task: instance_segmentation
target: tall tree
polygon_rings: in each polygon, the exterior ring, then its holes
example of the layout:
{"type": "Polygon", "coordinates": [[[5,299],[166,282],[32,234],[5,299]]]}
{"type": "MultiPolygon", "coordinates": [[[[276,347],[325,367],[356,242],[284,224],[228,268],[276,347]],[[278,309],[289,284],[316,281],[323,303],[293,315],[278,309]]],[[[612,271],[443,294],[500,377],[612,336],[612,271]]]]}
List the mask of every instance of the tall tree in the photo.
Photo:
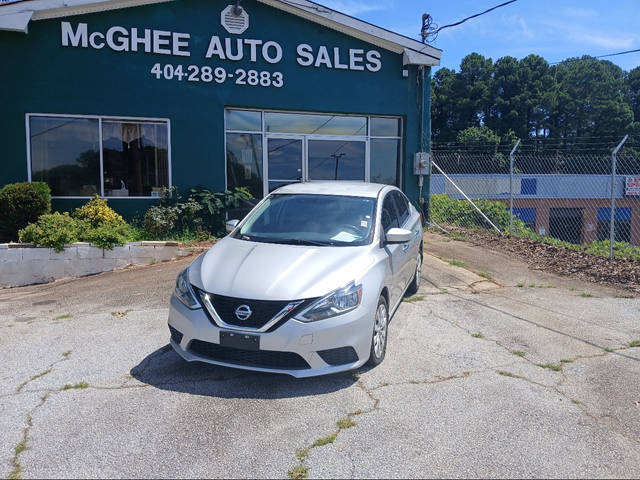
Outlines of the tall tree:
{"type": "Polygon", "coordinates": [[[552,113],[551,136],[558,138],[572,138],[620,135],[633,121],[633,114],[631,108],[624,100],[624,79],[622,70],[611,62],[598,60],[588,56],[568,59],[552,68],[558,83],[558,102],[552,113]]]}
{"type": "Polygon", "coordinates": [[[518,97],[521,93],[523,89],[521,82],[519,73],[520,67],[517,60],[513,57],[507,56],[499,59],[495,62],[493,79],[491,87],[491,104],[488,117],[485,122],[491,129],[499,134],[502,134],[512,130],[519,135],[524,135],[526,131],[523,124],[523,120],[518,103],[518,97]]]}
{"type": "Polygon", "coordinates": [[[439,141],[450,141],[455,139],[456,132],[455,129],[459,122],[459,116],[457,110],[457,98],[454,92],[454,87],[456,80],[456,74],[454,70],[445,68],[441,68],[434,74],[432,82],[432,107],[431,111],[432,121],[432,136],[439,141]]]}
{"type": "Polygon", "coordinates": [[[472,53],[463,58],[460,68],[460,72],[455,83],[454,93],[458,96],[458,110],[460,117],[456,130],[458,131],[471,126],[481,126],[490,115],[492,77],[494,68],[492,60],[477,53],[472,53]]]}
{"type": "Polygon", "coordinates": [[[519,61],[519,78],[522,89],[517,98],[517,104],[523,120],[522,130],[518,131],[514,129],[521,138],[526,138],[530,136],[539,136],[546,137],[547,127],[551,114],[557,103],[557,83],[546,60],[536,55],[530,55],[519,61]]]}
{"type": "Polygon", "coordinates": [[[634,115],[634,122],[640,122],[640,67],[636,67],[629,72],[625,79],[627,94],[627,98],[634,115]]]}

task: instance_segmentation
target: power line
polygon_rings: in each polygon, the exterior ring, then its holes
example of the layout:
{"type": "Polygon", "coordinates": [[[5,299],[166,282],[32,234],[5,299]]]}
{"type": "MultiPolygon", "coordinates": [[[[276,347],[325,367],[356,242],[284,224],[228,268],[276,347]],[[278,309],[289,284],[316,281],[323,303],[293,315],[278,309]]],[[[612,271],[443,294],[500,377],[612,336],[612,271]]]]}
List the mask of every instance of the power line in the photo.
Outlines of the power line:
{"type": "Polygon", "coordinates": [[[422,34],[423,42],[427,41],[429,36],[433,36],[432,41],[435,41],[439,32],[444,29],[460,25],[471,19],[476,18],[497,9],[508,5],[517,1],[518,0],[509,0],[484,11],[465,18],[457,22],[439,27],[434,23],[432,21],[431,16],[427,14],[423,15],[423,26],[421,34],[422,34]]]}
{"type": "MultiPolygon", "coordinates": [[[[640,52],[640,49],[632,49],[634,50],[630,50],[608,54],[592,57],[596,59],[597,59],[626,54],[631,53],[635,53],[640,52]]],[[[561,61],[549,63],[549,65],[556,65],[561,63],[565,60],[561,61]]]]}

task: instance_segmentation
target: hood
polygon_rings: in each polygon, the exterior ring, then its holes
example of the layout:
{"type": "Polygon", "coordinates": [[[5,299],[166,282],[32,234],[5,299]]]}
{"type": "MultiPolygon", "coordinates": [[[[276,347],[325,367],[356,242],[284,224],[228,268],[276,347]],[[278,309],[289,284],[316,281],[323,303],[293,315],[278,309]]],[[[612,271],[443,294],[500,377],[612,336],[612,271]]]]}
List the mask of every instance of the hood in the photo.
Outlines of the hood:
{"type": "Polygon", "coordinates": [[[252,242],[225,237],[191,263],[190,280],[192,284],[205,291],[226,296],[259,300],[294,300],[324,296],[334,290],[344,286],[354,280],[358,281],[373,264],[369,246],[349,247],[322,247],[273,244],[252,242]]]}

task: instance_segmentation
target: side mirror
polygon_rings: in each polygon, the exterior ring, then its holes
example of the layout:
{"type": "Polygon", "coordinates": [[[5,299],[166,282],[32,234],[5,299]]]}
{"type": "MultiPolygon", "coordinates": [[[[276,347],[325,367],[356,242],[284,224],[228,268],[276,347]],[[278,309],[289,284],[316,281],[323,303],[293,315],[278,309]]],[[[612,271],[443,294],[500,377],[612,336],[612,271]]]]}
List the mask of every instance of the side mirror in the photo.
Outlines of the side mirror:
{"type": "Polygon", "coordinates": [[[411,231],[406,229],[398,228],[392,228],[386,233],[385,238],[385,244],[397,244],[406,243],[410,241],[413,235],[411,231]]]}
{"type": "Polygon", "coordinates": [[[240,220],[234,219],[232,220],[227,221],[225,225],[227,233],[231,233],[236,227],[240,220]]]}

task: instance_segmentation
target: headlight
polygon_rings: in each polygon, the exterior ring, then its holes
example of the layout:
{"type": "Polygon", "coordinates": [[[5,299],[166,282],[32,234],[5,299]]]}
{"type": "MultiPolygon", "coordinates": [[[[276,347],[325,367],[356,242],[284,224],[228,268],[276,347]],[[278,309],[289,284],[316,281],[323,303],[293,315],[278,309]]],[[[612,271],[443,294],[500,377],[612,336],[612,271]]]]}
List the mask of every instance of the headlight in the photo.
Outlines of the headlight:
{"type": "Polygon", "coordinates": [[[176,285],[174,293],[178,299],[184,303],[188,308],[193,309],[200,308],[200,304],[197,300],[189,282],[189,268],[184,270],[177,276],[176,285]]]}
{"type": "Polygon", "coordinates": [[[307,309],[294,318],[304,322],[312,322],[332,317],[346,313],[354,309],[360,304],[362,296],[362,285],[356,285],[353,281],[351,284],[343,288],[337,290],[318,300],[307,309]]]}

